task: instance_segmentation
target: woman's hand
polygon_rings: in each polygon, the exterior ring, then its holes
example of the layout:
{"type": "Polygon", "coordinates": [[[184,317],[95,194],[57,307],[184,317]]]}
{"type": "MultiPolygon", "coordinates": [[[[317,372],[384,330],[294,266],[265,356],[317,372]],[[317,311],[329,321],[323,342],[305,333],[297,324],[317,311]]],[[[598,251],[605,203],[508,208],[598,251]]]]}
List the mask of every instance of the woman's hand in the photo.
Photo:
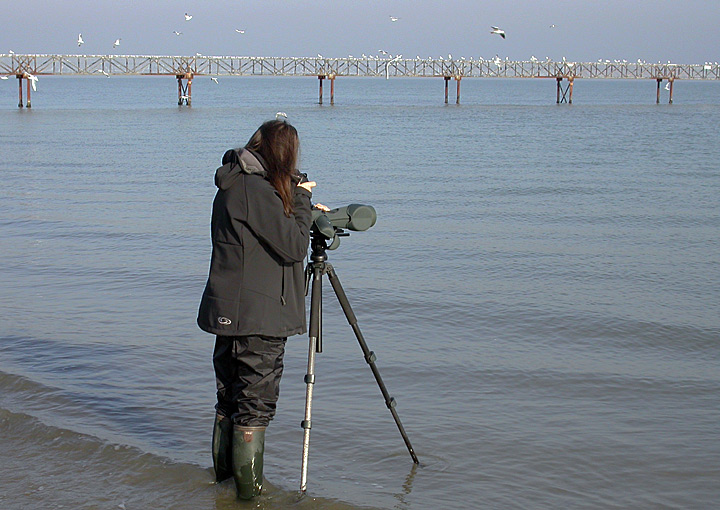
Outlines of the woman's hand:
{"type": "Polygon", "coordinates": [[[298,183],[298,187],[301,187],[305,189],[310,192],[312,192],[312,188],[316,186],[318,184],[314,181],[310,181],[306,182],[298,183]]]}
{"type": "Polygon", "coordinates": [[[330,208],[322,204],[318,203],[317,203],[313,205],[313,208],[320,210],[325,212],[330,211],[330,208]]]}

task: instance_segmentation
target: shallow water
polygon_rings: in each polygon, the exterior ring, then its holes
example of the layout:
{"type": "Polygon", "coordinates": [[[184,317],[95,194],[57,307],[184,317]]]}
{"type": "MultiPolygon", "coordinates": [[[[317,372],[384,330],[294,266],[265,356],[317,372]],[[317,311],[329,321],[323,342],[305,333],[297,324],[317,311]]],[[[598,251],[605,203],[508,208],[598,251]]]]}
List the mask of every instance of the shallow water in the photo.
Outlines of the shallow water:
{"type": "Polygon", "coordinates": [[[0,391],[0,507],[5,508],[358,508],[710,508],[719,499],[720,333],[720,171],[716,127],[720,119],[720,85],[676,82],[674,105],[654,105],[654,82],[582,82],[575,85],[573,106],[555,104],[554,82],[539,80],[463,80],[462,105],[442,105],[443,80],[337,79],[335,105],[317,105],[317,79],[195,79],[192,108],[175,106],[173,78],[41,78],[31,111],[16,109],[16,84],[0,86],[0,391]],[[212,177],[225,148],[241,145],[275,111],[285,111],[301,133],[302,169],[319,183],[313,198],[332,207],[354,202],[373,204],[379,220],[370,231],[353,234],[328,256],[342,282],[422,466],[415,468],[329,285],[325,284],[324,352],[318,355],[307,497],[298,497],[307,347],[306,335],[289,339],[278,415],[268,431],[266,462],[267,495],[250,504],[235,502],[231,484],[213,485],[209,449],[215,391],[210,357],[214,338],[196,329],[195,316],[209,261],[209,214],[214,191],[212,177]]]}

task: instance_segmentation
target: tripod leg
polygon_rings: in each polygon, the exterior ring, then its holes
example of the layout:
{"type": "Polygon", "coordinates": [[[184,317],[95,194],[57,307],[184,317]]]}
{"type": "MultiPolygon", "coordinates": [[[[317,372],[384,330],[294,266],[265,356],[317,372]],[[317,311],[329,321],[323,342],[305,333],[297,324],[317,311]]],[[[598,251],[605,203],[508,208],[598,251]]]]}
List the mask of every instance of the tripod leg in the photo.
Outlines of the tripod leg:
{"type": "Polygon", "coordinates": [[[395,399],[390,396],[375,364],[376,357],[374,352],[370,351],[357,324],[357,320],[354,314],[347,298],[333,267],[327,263],[327,271],[331,284],[346,317],[359,343],[365,358],[371,369],[385,400],[386,405],[390,411],[412,458],[414,463],[418,464],[419,462],[397,413],[395,399]]]}
{"type": "Polygon", "coordinates": [[[305,376],[306,390],[306,395],[305,418],[301,424],[303,430],[303,442],[301,476],[301,481],[300,488],[301,492],[305,492],[307,488],[307,476],[311,422],[312,400],[313,390],[315,379],[314,370],[317,348],[321,341],[320,337],[321,331],[322,273],[323,269],[321,265],[313,264],[312,282],[309,337],[308,368],[305,376]]]}

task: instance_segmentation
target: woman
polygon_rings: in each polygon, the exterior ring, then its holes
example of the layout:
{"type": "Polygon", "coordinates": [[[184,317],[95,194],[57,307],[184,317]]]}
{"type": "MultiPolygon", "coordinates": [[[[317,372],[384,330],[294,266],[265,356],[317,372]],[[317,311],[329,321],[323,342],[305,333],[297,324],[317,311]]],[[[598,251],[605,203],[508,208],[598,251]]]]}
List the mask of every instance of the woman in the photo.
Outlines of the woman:
{"type": "Polygon", "coordinates": [[[283,357],[286,338],[306,331],[303,262],[307,253],[311,220],[311,192],[316,183],[304,180],[296,170],[299,148],[297,130],[284,120],[267,121],[254,133],[244,148],[226,151],[214,178],[218,189],[213,205],[211,225],[212,249],[209,277],[201,301],[197,322],[203,330],[217,335],[213,358],[217,384],[217,405],[212,447],[213,462],[217,482],[234,477],[239,497],[249,499],[261,493],[265,429],[275,413],[283,367],[283,357]]]}

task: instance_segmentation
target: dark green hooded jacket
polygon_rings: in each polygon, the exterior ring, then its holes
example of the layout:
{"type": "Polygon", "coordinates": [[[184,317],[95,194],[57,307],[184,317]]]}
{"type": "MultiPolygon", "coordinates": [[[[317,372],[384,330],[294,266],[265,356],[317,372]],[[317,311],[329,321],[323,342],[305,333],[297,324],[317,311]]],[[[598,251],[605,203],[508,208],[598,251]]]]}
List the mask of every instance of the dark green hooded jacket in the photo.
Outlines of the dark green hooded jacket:
{"type": "Polygon", "coordinates": [[[226,152],[215,176],[215,183],[219,189],[214,200],[211,223],[212,253],[209,276],[200,304],[197,322],[200,328],[209,333],[226,336],[262,335],[278,337],[285,337],[306,332],[304,289],[304,263],[309,245],[311,218],[310,192],[300,187],[295,188],[293,207],[295,212],[289,217],[285,216],[282,201],[274,186],[267,180],[262,158],[257,154],[244,148],[226,152]]]}

